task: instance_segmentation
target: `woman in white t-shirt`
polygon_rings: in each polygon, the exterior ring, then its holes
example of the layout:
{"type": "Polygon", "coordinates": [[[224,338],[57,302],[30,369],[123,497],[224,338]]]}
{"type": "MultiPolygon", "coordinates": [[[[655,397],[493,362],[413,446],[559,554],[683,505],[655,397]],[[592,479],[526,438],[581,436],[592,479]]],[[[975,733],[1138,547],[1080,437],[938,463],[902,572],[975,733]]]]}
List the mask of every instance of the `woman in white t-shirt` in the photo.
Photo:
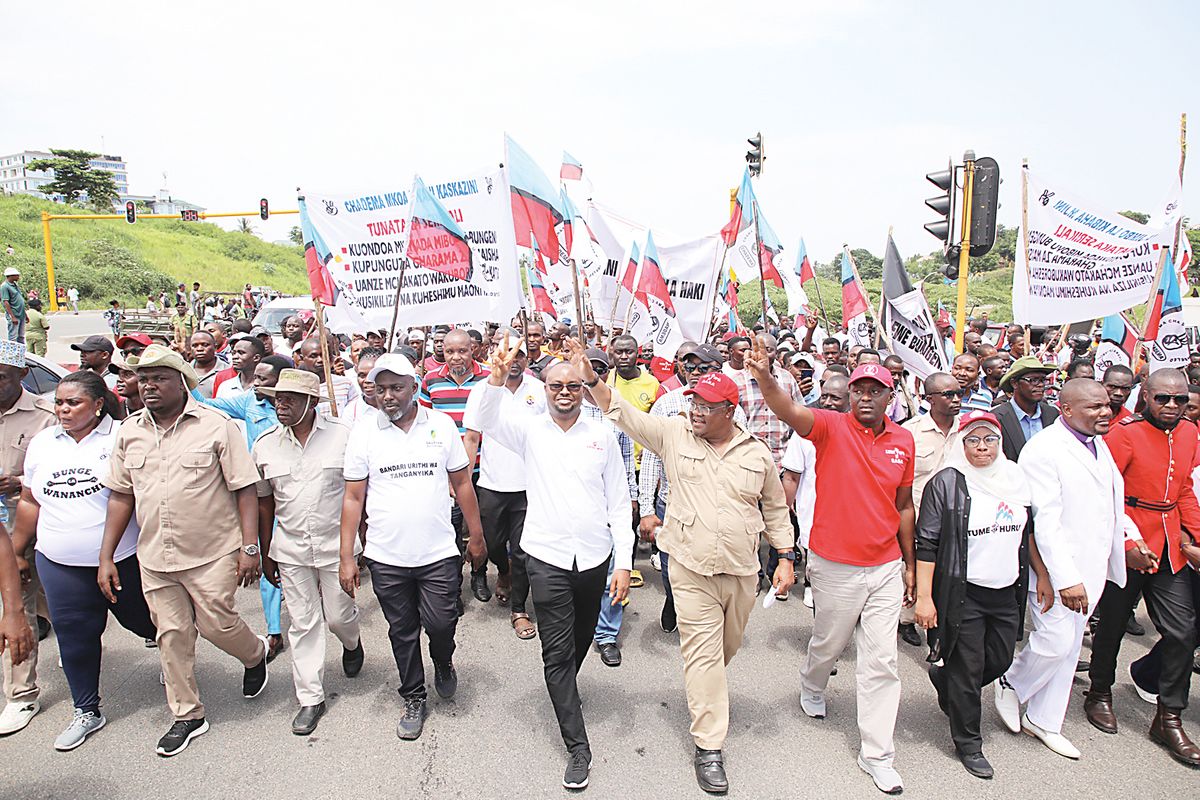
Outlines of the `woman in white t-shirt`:
{"type": "MultiPolygon", "coordinates": [[[[101,637],[111,611],[121,625],[147,641],[157,636],[142,590],[136,550],[139,530],[135,521],[129,523],[114,554],[121,582],[117,603],[109,604],[97,585],[98,556],[104,529],[109,490],[102,485],[119,425],[115,420],[117,400],[97,374],[82,369],[65,377],[56,388],[55,407],[59,424],[38,433],[28,445],[12,539],[24,549],[36,534],[35,554],[37,573],[44,588],[74,706],[73,720],[54,743],[57,750],[72,750],[107,722],[100,709],[101,637]]],[[[28,571],[28,563],[21,563],[23,573],[28,571]]]]}
{"type": "Polygon", "coordinates": [[[957,440],[950,445],[944,468],[933,476],[924,490],[916,530],[917,581],[916,622],[928,630],[931,662],[937,662],[928,670],[942,709],[948,715],[952,739],[962,764],[975,777],[992,778],[993,769],[981,752],[981,688],[1000,678],[1011,664],[1015,645],[1022,633],[1030,566],[1037,572],[1040,586],[1049,584],[1032,538],[1033,520],[1030,491],[1022,469],[1003,455],[1001,428],[994,414],[975,410],[961,418],[957,440]]]}

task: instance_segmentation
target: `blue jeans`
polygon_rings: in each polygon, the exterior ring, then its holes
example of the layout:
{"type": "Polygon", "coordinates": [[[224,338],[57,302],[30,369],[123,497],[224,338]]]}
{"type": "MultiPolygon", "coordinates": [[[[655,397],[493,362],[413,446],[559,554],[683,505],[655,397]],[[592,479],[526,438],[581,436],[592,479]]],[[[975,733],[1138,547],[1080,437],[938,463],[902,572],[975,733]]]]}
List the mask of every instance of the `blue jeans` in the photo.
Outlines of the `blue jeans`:
{"type": "Polygon", "coordinates": [[[607,583],[605,591],[601,597],[599,615],[594,636],[594,640],[597,645],[610,644],[615,644],[620,631],[623,618],[624,606],[620,603],[612,604],[609,591],[614,570],[615,558],[610,558],[607,576],[607,583]]]}
{"type": "MultiPolygon", "coordinates": [[[[670,583],[669,574],[669,554],[660,548],[659,553],[661,573],[661,578],[667,601],[673,603],[673,596],[670,583]]],[[[666,512],[666,507],[664,502],[660,499],[656,499],[655,504],[655,512],[659,519],[665,522],[666,512]]]]}
{"type": "Polygon", "coordinates": [[[25,332],[26,322],[23,317],[20,321],[16,322],[8,320],[7,324],[8,338],[11,341],[18,341],[24,343],[25,339],[25,332]]]}

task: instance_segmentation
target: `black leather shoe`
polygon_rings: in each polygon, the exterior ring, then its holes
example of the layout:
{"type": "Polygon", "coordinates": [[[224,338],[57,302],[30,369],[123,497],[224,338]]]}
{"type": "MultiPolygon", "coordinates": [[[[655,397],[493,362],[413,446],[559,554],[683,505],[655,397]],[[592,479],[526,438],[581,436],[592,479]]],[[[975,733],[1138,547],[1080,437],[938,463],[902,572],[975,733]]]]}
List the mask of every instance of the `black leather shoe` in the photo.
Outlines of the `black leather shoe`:
{"type": "Polygon", "coordinates": [[[598,644],[597,647],[602,662],[605,666],[614,667],[620,666],[622,661],[621,653],[619,647],[614,643],[606,643],[604,644],[598,644]]]}
{"type": "Polygon", "coordinates": [[[994,771],[988,760],[980,753],[959,753],[958,756],[960,761],[966,770],[973,776],[983,779],[992,779],[994,775],[994,771]]]}
{"type": "Polygon", "coordinates": [[[348,650],[343,647],[342,663],[344,674],[348,677],[356,677],[360,672],[363,666],[365,655],[362,644],[361,639],[354,650],[348,650]]]}
{"type": "Polygon", "coordinates": [[[1147,630],[1138,622],[1132,613],[1126,625],[1125,634],[1136,637],[1144,636],[1147,630]]]}
{"type": "Polygon", "coordinates": [[[480,603],[486,603],[490,601],[493,596],[488,584],[486,572],[474,573],[471,574],[471,589],[474,596],[480,603]]]}
{"type": "Polygon", "coordinates": [[[672,597],[668,597],[664,602],[663,608],[660,615],[660,626],[663,631],[667,633],[671,633],[677,630],[677,616],[672,597]]]}
{"type": "Polygon", "coordinates": [[[435,689],[439,696],[445,699],[452,698],[457,689],[457,685],[458,681],[456,671],[452,663],[441,665],[434,662],[435,675],[434,682],[435,689]]]}
{"type": "Polygon", "coordinates": [[[723,763],[723,756],[721,750],[705,750],[697,747],[694,756],[694,764],[698,785],[706,792],[713,794],[725,794],[728,790],[728,782],[723,763]]]}
{"type": "Polygon", "coordinates": [[[465,607],[462,599],[461,594],[457,594],[455,599],[457,616],[460,618],[465,615],[465,607]]]}
{"type": "Polygon", "coordinates": [[[292,733],[298,736],[307,736],[314,732],[320,719],[326,713],[326,705],[324,701],[314,705],[301,707],[292,724],[292,733]]]}
{"type": "Polygon", "coordinates": [[[44,641],[49,635],[52,629],[52,626],[50,620],[41,616],[37,616],[37,631],[38,641],[44,641]]]}
{"type": "Polygon", "coordinates": [[[901,639],[910,646],[918,647],[922,644],[920,635],[916,628],[915,624],[911,623],[901,623],[898,627],[898,632],[901,639]]]}

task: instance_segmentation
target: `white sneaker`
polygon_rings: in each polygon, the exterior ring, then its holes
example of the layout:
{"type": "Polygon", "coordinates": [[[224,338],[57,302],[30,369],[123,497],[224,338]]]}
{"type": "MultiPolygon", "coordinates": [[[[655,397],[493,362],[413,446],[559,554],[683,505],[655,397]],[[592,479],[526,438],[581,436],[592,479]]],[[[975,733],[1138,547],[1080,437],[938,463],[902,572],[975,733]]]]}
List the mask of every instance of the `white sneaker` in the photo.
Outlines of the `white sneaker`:
{"type": "Polygon", "coordinates": [[[886,794],[895,795],[903,792],[903,782],[897,771],[890,766],[868,763],[860,754],[857,759],[858,766],[871,777],[879,790],[886,794]]]}
{"type": "Polygon", "coordinates": [[[36,700],[24,702],[8,702],[0,713],[0,736],[8,735],[18,732],[27,726],[31,720],[40,710],[40,700],[36,700]]]}
{"type": "Polygon", "coordinates": [[[802,601],[805,606],[810,609],[814,609],[814,605],[812,591],[810,586],[805,586],[803,590],[802,601]]]}
{"type": "Polygon", "coordinates": [[[67,751],[72,750],[81,745],[87,737],[104,727],[106,723],[106,719],[101,712],[85,712],[80,709],[75,709],[73,719],[69,726],[56,738],[54,745],[55,749],[61,751],[67,751]]]}
{"type": "Polygon", "coordinates": [[[1015,691],[1002,675],[1000,678],[993,682],[995,707],[1005,728],[1014,734],[1021,733],[1021,715],[1019,699],[1015,691]]]}
{"type": "Polygon", "coordinates": [[[657,551],[651,554],[649,561],[652,568],[656,571],[661,572],[661,562],[660,555],[657,551]]]}
{"type": "Polygon", "coordinates": [[[800,695],[800,702],[803,712],[811,718],[818,719],[823,719],[826,715],[826,703],[824,693],[807,693],[802,689],[800,695]]]}
{"type": "Polygon", "coordinates": [[[1077,760],[1081,757],[1080,751],[1060,733],[1053,733],[1040,728],[1029,721],[1027,714],[1021,718],[1022,731],[1038,739],[1052,751],[1067,758],[1077,760]]]}

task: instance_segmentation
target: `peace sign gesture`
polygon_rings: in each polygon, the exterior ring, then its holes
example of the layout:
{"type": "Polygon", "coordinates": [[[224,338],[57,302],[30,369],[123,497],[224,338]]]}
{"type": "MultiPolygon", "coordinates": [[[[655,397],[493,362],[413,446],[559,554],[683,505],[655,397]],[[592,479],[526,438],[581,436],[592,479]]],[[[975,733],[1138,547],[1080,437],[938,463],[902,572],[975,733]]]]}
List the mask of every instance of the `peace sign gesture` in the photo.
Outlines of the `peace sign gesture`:
{"type": "Polygon", "coordinates": [[[491,385],[500,386],[505,383],[511,367],[520,351],[519,346],[512,346],[510,342],[510,336],[506,333],[502,341],[498,344],[491,357],[490,362],[491,373],[488,380],[491,385]]]}

